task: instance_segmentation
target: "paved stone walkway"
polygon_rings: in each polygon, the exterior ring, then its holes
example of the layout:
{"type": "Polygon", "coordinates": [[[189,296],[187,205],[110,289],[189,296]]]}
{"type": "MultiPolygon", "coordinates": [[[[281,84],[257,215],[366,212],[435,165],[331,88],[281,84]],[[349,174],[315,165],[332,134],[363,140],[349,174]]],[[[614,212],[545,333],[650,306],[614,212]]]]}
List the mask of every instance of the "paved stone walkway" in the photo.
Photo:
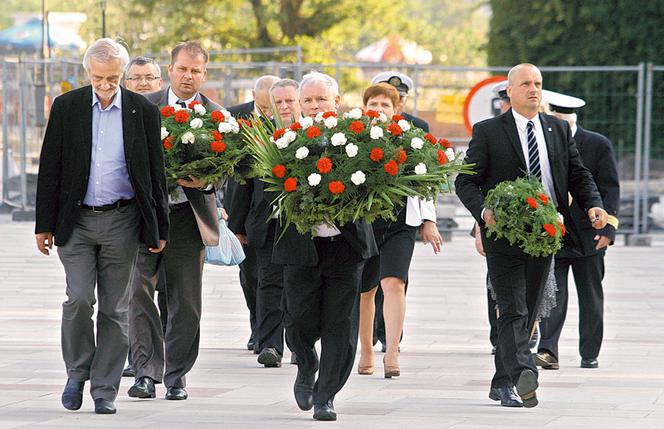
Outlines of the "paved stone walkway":
{"type": "Polygon", "coordinates": [[[31,223],[11,223],[7,215],[0,215],[0,402],[0,428],[38,427],[43,428],[99,427],[120,428],[257,428],[334,426],[340,428],[600,428],[664,428],[664,239],[656,239],[650,248],[623,247],[621,243],[610,250],[607,260],[605,338],[598,370],[579,369],[576,298],[572,299],[561,346],[561,370],[541,372],[540,406],[533,409],[505,409],[486,398],[493,366],[489,349],[484,282],[484,260],[474,252],[472,240],[464,234],[457,234],[438,257],[427,247],[417,244],[411,274],[405,335],[401,355],[402,377],[390,380],[382,378],[381,353],[376,353],[377,371],[372,377],[353,374],[334,402],[340,418],[336,423],[314,422],[310,412],[300,412],[293,399],[292,389],[296,368],[288,364],[276,369],[263,369],[244,347],[250,330],[235,267],[206,267],[200,359],[188,377],[190,400],[179,402],[163,401],[164,387],[159,385],[157,400],[134,400],[125,395],[133,380],[123,379],[115,416],[95,416],[87,388],[82,410],[70,412],[60,406],[60,393],[66,378],[60,353],[59,334],[61,303],[64,299],[64,274],[57,256],[42,257],[35,248],[31,223]]]}

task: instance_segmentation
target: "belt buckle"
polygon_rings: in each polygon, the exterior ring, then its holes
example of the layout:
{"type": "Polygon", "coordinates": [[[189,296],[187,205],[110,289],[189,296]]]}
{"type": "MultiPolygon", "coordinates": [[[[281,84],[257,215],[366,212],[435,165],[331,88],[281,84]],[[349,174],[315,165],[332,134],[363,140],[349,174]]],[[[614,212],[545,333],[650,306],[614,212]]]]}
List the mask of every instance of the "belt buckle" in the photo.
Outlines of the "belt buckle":
{"type": "Polygon", "coordinates": [[[102,210],[98,210],[96,206],[89,206],[91,207],[91,211],[94,213],[101,213],[104,211],[102,210]]]}

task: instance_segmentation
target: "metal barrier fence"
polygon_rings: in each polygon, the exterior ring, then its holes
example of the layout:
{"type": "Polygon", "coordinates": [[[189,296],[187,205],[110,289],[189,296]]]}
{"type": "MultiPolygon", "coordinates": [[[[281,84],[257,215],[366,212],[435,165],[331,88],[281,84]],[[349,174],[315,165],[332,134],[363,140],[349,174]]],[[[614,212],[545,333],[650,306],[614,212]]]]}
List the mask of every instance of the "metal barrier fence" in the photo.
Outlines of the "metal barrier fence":
{"type": "MultiPolygon", "coordinates": [[[[664,67],[641,64],[637,66],[605,67],[542,67],[545,87],[561,92],[571,93],[587,100],[589,104],[579,112],[579,122],[586,128],[600,132],[612,140],[618,159],[623,198],[622,231],[637,235],[645,233],[657,226],[650,214],[659,196],[664,194],[664,97],[664,67]]],[[[254,79],[265,73],[297,79],[310,70],[325,72],[337,78],[342,92],[342,109],[361,105],[363,92],[373,75],[387,69],[402,71],[412,77],[417,89],[409,97],[406,110],[428,121],[434,134],[445,137],[463,147],[469,141],[469,133],[463,122],[463,103],[468,92],[477,82],[496,74],[506,74],[509,68],[493,67],[480,68],[357,63],[314,64],[302,63],[299,52],[293,62],[270,61],[216,62],[209,63],[204,93],[227,106],[250,100],[254,79]]],[[[21,62],[1,61],[2,127],[3,158],[2,169],[2,203],[30,211],[34,206],[34,184],[42,135],[49,107],[54,97],[66,90],[86,84],[87,79],[79,60],[35,60],[21,62]]],[[[167,72],[164,66],[162,76],[167,82],[167,72]]]]}

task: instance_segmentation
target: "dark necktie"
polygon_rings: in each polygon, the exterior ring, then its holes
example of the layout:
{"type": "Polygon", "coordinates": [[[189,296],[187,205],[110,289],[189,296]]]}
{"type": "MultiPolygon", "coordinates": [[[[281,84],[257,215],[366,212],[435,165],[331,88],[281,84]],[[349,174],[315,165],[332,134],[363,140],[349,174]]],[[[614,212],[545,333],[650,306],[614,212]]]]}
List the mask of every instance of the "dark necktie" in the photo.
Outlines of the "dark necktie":
{"type": "Polygon", "coordinates": [[[534,131],[534,124],[532,121],[528,121],[527,128],[528,152],[528,160],[529,170],[530,174],[541,180],[541,170],[539,152],[537,142],[534,131]]]}
{"type": "Polygon", "coordinates": [[[187,108],[187,106],[185,102],[181,100],[179,100],[175,103],[181,106],[183,108],[187,108]]]}

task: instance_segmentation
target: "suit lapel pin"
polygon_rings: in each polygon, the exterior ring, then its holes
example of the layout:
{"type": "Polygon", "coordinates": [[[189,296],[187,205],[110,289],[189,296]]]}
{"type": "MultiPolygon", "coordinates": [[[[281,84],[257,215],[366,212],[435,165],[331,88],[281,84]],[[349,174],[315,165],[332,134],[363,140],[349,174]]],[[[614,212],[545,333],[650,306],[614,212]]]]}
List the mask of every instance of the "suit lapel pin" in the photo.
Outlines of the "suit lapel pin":
{"type": "Polygon", "coordinates": [[[132,109],[131,113],[134,114],[136,113],[135,109],[132,109]]]}
{"type": "Polygon", "coordinates": [[[548,130],[550,132],[553,130],[549,127],[548,130]]]}

